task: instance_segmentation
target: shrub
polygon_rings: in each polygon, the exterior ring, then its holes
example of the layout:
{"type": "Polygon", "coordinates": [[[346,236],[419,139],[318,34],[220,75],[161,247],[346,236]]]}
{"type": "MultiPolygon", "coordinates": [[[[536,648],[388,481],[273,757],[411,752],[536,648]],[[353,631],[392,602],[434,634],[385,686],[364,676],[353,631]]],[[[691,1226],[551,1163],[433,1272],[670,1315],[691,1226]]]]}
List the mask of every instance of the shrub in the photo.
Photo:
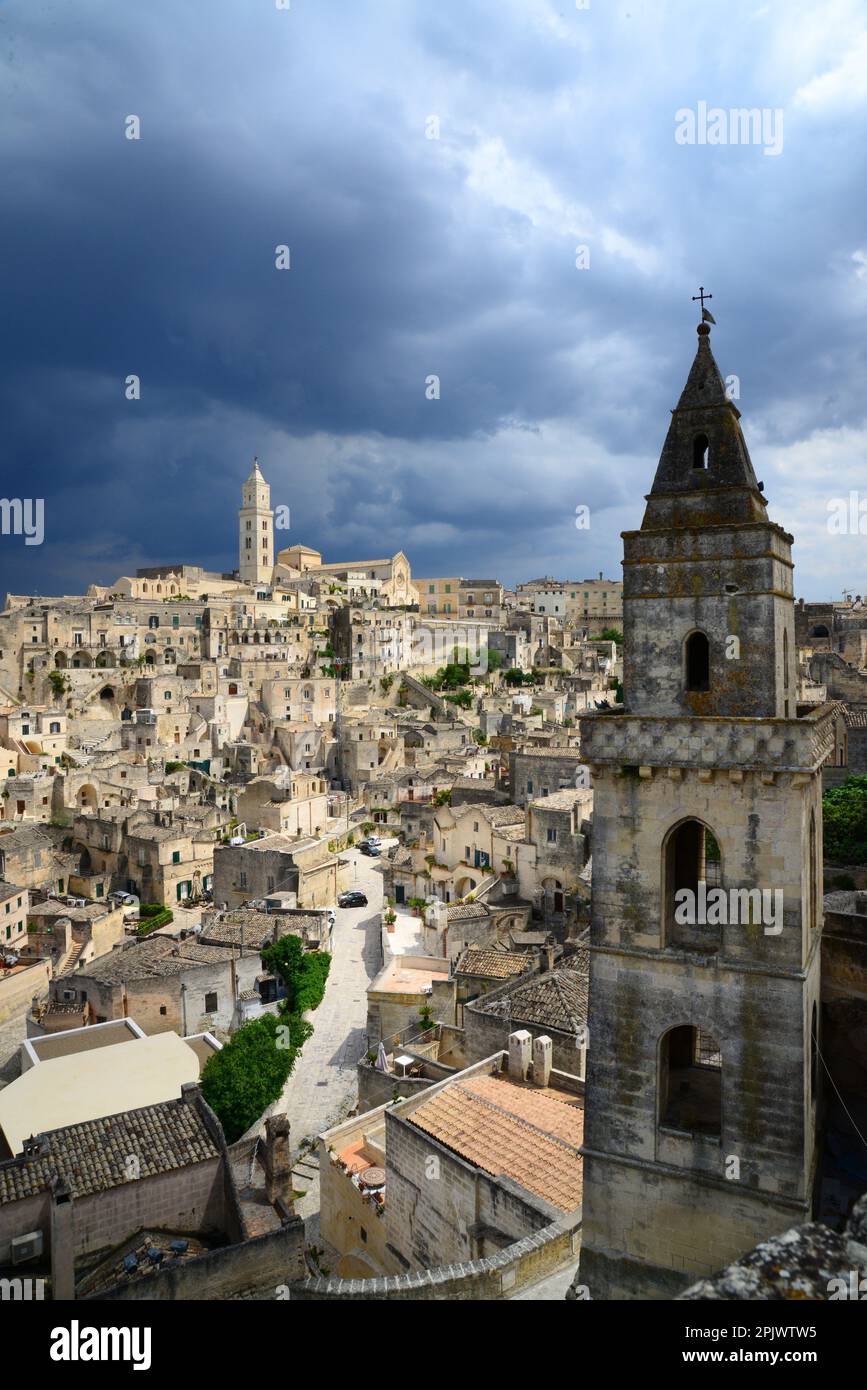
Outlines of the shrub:
{"type": "Polygon", "coordinates": [[[293,1068],[298,1052],[312,1032],[310,1026],[297,1017],[281,1021],[272,1015],[266,1015],[241,1027],[226,1046],[208,1060],[202,1075],[202,1094],[220,1120],[228,1142],[233,1143],[245,1133],[280,1094],[293,1068]]]}
{"type": "Polygon", "coordinates": [[[283,1007],[286,1013],[299,1015],[317,1008],[323,997],[332,957],[326,952],[305,952],[302,942],[297,936],[287,935],[263,949],[261,955],[262,960],[267,969],[280,976],[286,991],[286,999],[283,1007]]]}

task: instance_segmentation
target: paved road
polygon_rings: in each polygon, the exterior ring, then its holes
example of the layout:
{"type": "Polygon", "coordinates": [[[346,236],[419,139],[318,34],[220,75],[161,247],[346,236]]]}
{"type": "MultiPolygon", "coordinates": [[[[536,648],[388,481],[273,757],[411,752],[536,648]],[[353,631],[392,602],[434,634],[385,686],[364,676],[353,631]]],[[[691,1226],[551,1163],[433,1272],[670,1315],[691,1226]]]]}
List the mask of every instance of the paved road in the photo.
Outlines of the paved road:
{"type": "MultiPolygon", "coordinates": [[[[332,963],[323,1000],[313,1016],[314,1034],[305,1045],[280,1100],[273,1108],[276,1113],[284,1109],[290,1118],[293,1153],[304,1138],[314,1138],[352,1109],[357,1099],[356,1063],[366,1048],[367,988],[381,967],[379,915],[383,901],[381,868],[378,860],[367,858],[354,849],[343,855],[352,865],[345,877],[347,888],[360,888],[368,897],[368,907],[353,909],[338,908],[332,942],[332,963]]],[[[384,850],[392,841],[383,841],[384,850]]]]}

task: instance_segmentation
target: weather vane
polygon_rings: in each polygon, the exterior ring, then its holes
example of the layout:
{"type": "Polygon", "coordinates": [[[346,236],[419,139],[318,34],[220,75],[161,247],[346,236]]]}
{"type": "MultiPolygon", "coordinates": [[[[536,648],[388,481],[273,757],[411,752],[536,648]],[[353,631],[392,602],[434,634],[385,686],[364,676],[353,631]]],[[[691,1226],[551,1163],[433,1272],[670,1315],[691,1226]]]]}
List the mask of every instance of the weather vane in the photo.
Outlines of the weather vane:
{"type": "Polygon", "coordinates": [[[709,322],[715,325],[716,321],[708,309],[706,309],[704,301],[713,297],[711,293],[705,293],[703,286],[700,286],[699,294],[692,297],[692,301],[701,301],[702,319],[703,322],[709,322]]]}

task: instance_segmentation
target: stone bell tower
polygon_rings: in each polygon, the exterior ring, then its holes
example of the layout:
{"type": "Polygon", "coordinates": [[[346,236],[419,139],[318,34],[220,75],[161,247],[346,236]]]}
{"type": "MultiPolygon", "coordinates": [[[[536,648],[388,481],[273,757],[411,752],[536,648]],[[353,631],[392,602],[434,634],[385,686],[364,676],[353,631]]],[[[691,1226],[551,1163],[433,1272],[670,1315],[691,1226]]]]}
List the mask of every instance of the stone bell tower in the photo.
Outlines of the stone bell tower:
{"type": "Polygon", "coordinates": [[[243,582],[255,585],[270,585],[274,564],[274,532],[273,527],[274,515],[270,503],[270,488],[259,469],[258,460],[254,458],[251,473],[242,488],[242,505],[239,511],[239,574],[243,582]]]}
{"type": "Polygon", "coordinates": [[[701,323],[696,357],[671,422],[639,531],[624,533],[624,708],[581,719],[581,745],[594,785],[592,913],[582,1253],[576,1281],[594,1298],[669,1298],[700,1277],[717,1271],[764,1238],[811,1218],[815,1183],[821,916],[821,765],[834,743],[834,706],[797,717],[791,539],[768,515],[738,420],[711,351],[708,325],[701,323]],[[713,908],[702,906],[712,888],[722,889],[713,908]]]}

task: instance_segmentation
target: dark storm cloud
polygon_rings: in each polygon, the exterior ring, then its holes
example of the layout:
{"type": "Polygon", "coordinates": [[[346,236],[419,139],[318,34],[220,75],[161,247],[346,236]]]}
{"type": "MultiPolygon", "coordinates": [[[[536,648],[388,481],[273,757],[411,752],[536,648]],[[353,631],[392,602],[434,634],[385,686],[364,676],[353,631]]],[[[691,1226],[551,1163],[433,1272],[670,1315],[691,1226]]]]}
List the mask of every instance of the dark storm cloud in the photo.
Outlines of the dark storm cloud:
{"type": "Polygon", "coordinates": [[[233,4],[120,6],[83,0],[75,6],[14,3],[2,11],[3,111],[0,138],[8,210],[4,233],[2,383],[6,494],[46,498],[46,543],[39,549],[0,537],[0,589],[72,592],[148,563],[182,560],[224,570],[235,563],[237,493],[254,451],[292,519],[291,535],[335,556],[407,549],[416,573],[485,571],[511,581],[546,571],[578,577],[620,565],[619,529],[638,523],[663,436],[694,350],[692,294],[700,278],[714,290],[720,367],[739,376],[745,427],[780,520],[802,534],[801,583],[838,591],[858,559],[820,544],[828,490],[863,474],[865,249],[863,132],[866,96],[845,66],[865,27],[845,0],[825,26],[806,4],[780,15],[746,4],[726,6],[726,28],[691,5],[572,8],[536,0],[441,5],[294,1],[290,10],[233,4]],[[673,113],[698,102],[786,108],[786,146],[777,158],[754,148],[677,147],[673,113]],[[591,531],[575,532],[576,505],[592,507],[591,531]],[[142,400],[123,399],[127,374],[141,376],[142,400]],[[274,269],[274,248],[291,246],[292,271],[274,269]],[[123,138],[127,115],[141,118],[142,140],[123,138]],[[575,269],[576,245],[590,246],[591,269],[575,269]],[[425,399],[425,379],[440,376],[441,399],[425,399]],[[440,139],[424,138],[429,116],[439,117],[440,139]]]}

